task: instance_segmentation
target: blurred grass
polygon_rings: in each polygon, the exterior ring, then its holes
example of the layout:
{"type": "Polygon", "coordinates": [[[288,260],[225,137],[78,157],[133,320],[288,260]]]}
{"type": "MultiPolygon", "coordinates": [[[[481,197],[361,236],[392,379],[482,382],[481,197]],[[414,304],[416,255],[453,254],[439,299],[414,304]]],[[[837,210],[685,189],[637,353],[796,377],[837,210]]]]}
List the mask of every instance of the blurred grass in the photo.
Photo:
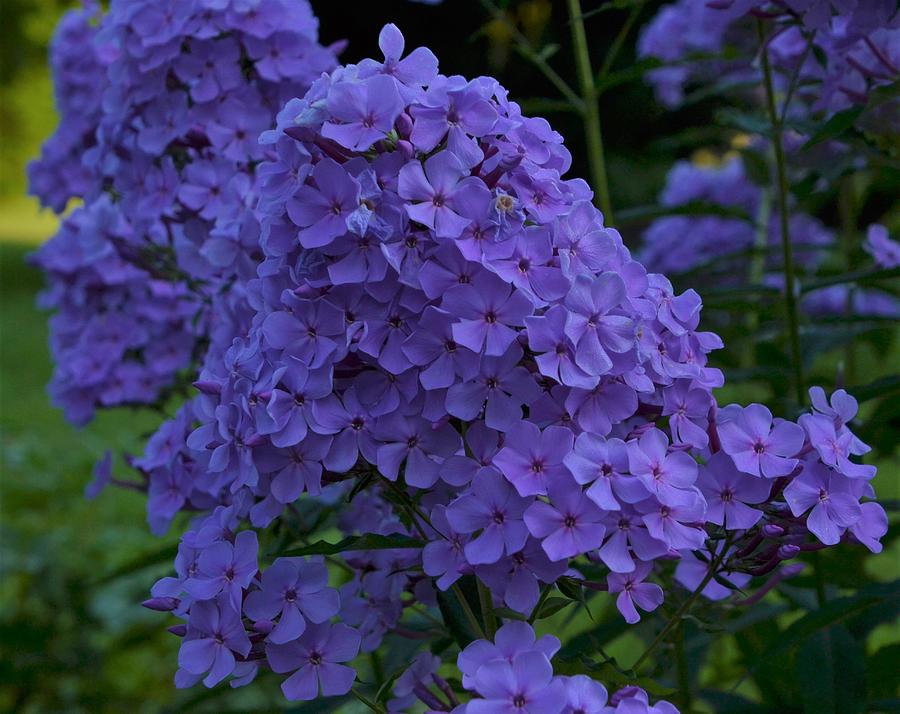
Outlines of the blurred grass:
{"type": "MultiPolygon", "coordinates": [[[[32,247],[3,238],[0,250],[0,516],[0,711],[34,712],[158,711],[175,696],[170,682],[178,642],[163,631],[164,618],[138,607],[157,574],[150,569],[99,587],[92,582],[162,544],[147,531],[142,495],[110,488],[92,503],[81,496],[93,465],[106,448],[138,450],[139,434],[155,424],[145,415],[108,412],[82,431],[75,431],[49,403],[44,387],[52,372],[47,347],[46,317],[33,305],[41,276],[23,261],[32,247]]],[[[22,232],[31,239],[39,234],[39,226],[22,232]]]]}

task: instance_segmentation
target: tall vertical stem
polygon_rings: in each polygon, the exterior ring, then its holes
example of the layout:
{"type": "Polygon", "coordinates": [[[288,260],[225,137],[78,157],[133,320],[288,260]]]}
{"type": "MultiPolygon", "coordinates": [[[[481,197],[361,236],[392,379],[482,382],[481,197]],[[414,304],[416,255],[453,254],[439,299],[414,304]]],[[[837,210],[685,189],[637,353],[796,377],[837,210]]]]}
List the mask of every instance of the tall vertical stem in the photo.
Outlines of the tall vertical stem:
{"type": "Polygon", "coordinates": [[[582,99],[584,103],[583,112],[585,133],[592,183],[595,190],[595,202],[603,213],[607,224],[612,224],[614,220],[610,195],[600,121],[598,97],[592,68],[582,12],[579,0],[567,0],[570,20],[575,61],[582,99]]]}
{"type": "Polygon", "coordinates": [[[763,21],[758,18],[757,23],[766,98],[767,109],[772,129],[772,138],[777,178],[776,194],[778,206],[785,278],[786,302],[792,369],[797,401],[800,405],[805,403],[805,389],[799,333],[799,324],[793,251],[789,228],[788,186],[783,143],[783,126],[777,111],[772,72],[768,52],[763,21]]]}
{"type": "Polygon", "coordinates": [[[682,711],[689,712],[691,709],[692,699],[690,681],[690,674],[685,645],[685,624],[683,620],[677,628],[674,634],[674,650],[676,662],[676,673],[678,688],[678,703],[682,711]]]}

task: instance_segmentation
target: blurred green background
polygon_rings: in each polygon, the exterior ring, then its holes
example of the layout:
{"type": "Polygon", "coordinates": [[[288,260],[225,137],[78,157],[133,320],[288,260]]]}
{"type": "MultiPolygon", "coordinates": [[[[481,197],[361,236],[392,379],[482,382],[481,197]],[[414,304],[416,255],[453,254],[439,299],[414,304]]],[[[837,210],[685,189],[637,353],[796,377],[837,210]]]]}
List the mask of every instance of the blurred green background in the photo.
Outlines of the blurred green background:
{"type": "MultiPolygon", "coordinates": [[[[75,431],[49,403],[44,389],[51,373],[45,316],[34,307],[41,276],[24,262],[27,253],[53,232],[57,220],[25,195],[24,167],[56,124],[45,53],[55,22],[69,4],[58,0],[1,0],[0,5],[0,613],[0,712],[152,712],[193,710],[266,711],[285,707],[272,684],[240,693],[175,692],[172,683],[178,640],[165,632],[166,618],[138,607],[155,578],[167,571],[178,528],[163,540],[152,537],[145,526],[143,497],[128,491],[107,489],[95,502],[82,496],[94,463],[108,447],[116,453],[140,451],[142,436],[155,427],[155,417],[129,411],[104,412],[86,428],[75,431]]],[[[377,27],[396,20],[407,36],[409,48],[426,43],[436,51],[445,73],[497,74],[515,97],[553,96],[552,86],[515,52],[506,28],[488,20],[478,1],[454,0],[437,9],[400,0],[368,4],[366,13],[347,13],[343,3],[315,3],[324,42],[346,37],[351,43],[344,57],[351,61],[376,52],[377,27]]],[[[652,203],[673,160],[690,154],[708,136],[717,149],[723,146],[711,131],[712,104],[699,103],[673,116],[663,111],[640,83],[631,83],[604,98],[603,111],[614,205],[624,208],[652,203]],[[689,141],[666,141],[700,126],[689,141]]],[[[824,558],[824,571],[835,585],[833,595],[900,576],[900,547],[893,526],[890,550],[876,560],[860,548],[844,548],[824,558]]],[[[547,0],[519,2],[510,16],[535,43],[557,43],[562,49],[552,60],[564,76],[573,77],[564,13],[547,0]]],[[[766,632],[765,643],[794,617],[721,640],[698,676],[698,687],[737,679],[754,645],[754,632],[766,632]]],[[[891,698],[891,662],[898,662],[898,625],[875,623],[860,630],[869,663],[870,694],[891,698]]],[[[859,346],[859,370],[870,382],[900,362],[895,330],[859,346]]],[[[878,496],[894,503],[900,498],[897,449],[888,446],[879,456],[878,496]]],[[[564,134],[576,160],[572,174],[586,176],[578,121],[569,113],[547,115],[564,134]]],[[[622,24],[623,13],[614,11],[588,26],[598,59],[622,24]]],[[[629,662],[641,647],[634,631],[626,633],[614,616],[609,652],[629,662]]],[[[777,400],[778,394],[761,382],[732,384],[719,400],[777,400]]],[[[898,215],[889,186],[866,203],[860,221],[898,215]]],[[[884,443],[896,442],[896,404],[876,436],[884,443]]],[[[825,357],[815,368],[833,380],[835,356],[825,357]]],[[[700,636],[692,655],[699,667],[709,641],[700,636]]],[[[748,682],[737,691],[757,698],[764,686],[748,682]]],[[[583,616],[565,626],[572,633],[592,626],[583,616]]],[[[628,243],[635,246],[641,225],[622,230],[628,243]]],[[[543,623],[558,633],[564,628],[563,617],[543,623]]],[[[532,101],[535,114],[552,104],[532,101]]],[[[654,4],[649,2],[643,20],[652,16],[654,4]]],[[[776,672],[763,673],[777,686],[776,672]]],[[[725,704],[718,711],[740,711],[725,704]]]]}

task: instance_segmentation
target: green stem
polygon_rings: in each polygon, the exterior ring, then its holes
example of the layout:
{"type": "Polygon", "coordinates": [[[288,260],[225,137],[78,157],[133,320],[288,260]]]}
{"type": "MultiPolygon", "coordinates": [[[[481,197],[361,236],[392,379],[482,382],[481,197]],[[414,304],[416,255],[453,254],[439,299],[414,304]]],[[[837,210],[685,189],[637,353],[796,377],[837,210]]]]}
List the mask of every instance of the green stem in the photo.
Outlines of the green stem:
{"type": "Polygon", "coordinates": [[[497,629],[497,620],[493,608],[491,593],[481,580],[476,578],[479,596],[479,602],[483,621],[485,625],[485,633],[489,640],[493,640],[497,629]]]}
{"type": "Polygon", "coordinates": [[[460,604],[469,623],[477,637],[481,639],[487,639],[485,634],[477,618],[464,594],[455,582],[451,588],[460,604]]]}
{"type": "Polygon", "coordinates": [[[567,0],[570,20],[574,53],[584,110],[583,114],[586,142],[592,182],[596,192],[595,202],[604,214],[607,225],[614,223],[613,211],[611,203],[600,121],[598,97],[590,57],[589,49],[579,0],[567,0]]]}
{"type": "Polygon", "coordinates": [[[757,26],[761,49],[761,54],[767,109],[772,129],[772,138],[777,178],[776,194],[778,205],[785,278],[786,304],[793,378],[798,404],[803,405],[806,398],[799,333],[799,323],[793,250],[789,228],[788,183],[782,137],[783,127],[777,112],[773,79],[766,41],[763,21],[758,19],[757,26]]]}
{"type": "MultiPolygon", "coordinates": [[[[841,222],[841,241],[847,275],[851,274],[853,267],[853,257],[855,245],[856,217],[854,203],[853,186],[848,176],[841,181],[839,193],[839,211],[841,222]]],[[[855,341],[848,341],[845,350],[844,386],[855,384],[856,376],[855,341]]],[[[849,317],[853,315],[853,301],[855,290],[853,284],[848,284],[845,307],[845,314],[849,317]]]]}
{"type": "Polygon", "coordinates": [[[371,700],[356,689],[351,689],[351,694],[371,711],[376,712],[379,714],[387,714],[386,710],[381,706],[371,700]]]}
{"type": "Polygon", "coordinates": [[[827,600],[821,555],[818,551],[812,551],[811,556],[817,602],[820,608],[824,605],[827,600]]]}
{"type": "MultiPolygon", "coordinates": [[[[597,81],[601,80],[607,76],[625,41],[628,35],[638,18],[643,8],[644,2],[642,0],[633,6],[627,18],[610,47],[597,75],[597,81]]],[[[582,23],[584,18],[581,14],[582,23]]]]}
{"type": "Polygon", "coordinates": [[[691,607],[706,586],[714,577],[727,554],[731,545],[730,536],[723,542],[721,552],[711,560],[707,573],[703,579],[695,589],[675,612],[657,636],[630,669],[637,671],[638,668],[675,627],[679,624],[682,617],[691,607]]]}
{"type": "Polygon", "coordinates": [[[690,675],[685,646],[685,629],[683,621],[677,628],[674,639],[674,646],[676,662],[676,673],[678,685],[678,692],[679,704],[682,711],[686,712],[690,712],[692,701],[690,675]]]}
{"type": "Polygon", "coordinates": [[[489,0],[481,0],[482,6],[498,20],[503,23],[514,37],[518,51],[527,59],[533,63],[568,101],[575,107],[578,112],[583,112],[583,101],[561,76],[553,69],[542,55],[534,49],[528,39],[515,25],[498,6],[489,0]]]}

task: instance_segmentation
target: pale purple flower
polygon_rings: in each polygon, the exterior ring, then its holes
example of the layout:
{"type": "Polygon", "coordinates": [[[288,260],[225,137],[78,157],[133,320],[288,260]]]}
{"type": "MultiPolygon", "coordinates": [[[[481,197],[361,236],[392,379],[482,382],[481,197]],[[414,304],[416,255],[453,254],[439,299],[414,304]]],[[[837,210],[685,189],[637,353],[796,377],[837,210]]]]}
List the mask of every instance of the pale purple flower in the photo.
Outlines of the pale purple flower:
{"type": "Polygon", "coordinates": [[[746,473],[767,478],[773,478],[789,475],[797,464],[795,456],[803,446],[804,434],[802,427],[788,421],[778,420],[774,426],[771,412],[764,405],[753,404],[734,410],[730,419],[719,424],[718,431],[724,451],[731,456],[739,470],[746,473]]]}
{"type": "Polygon", "coordinates": [[[376,75],[361,82],[349,81],[336,83],[328,92],[327,107],[330,115],[338,121],[329,120],[322,127],[322,135],[353,151],[366,151],[377,141],[384,139],[391,130],[403,107],[395,79],[384,75],[376,75]]]}
{"type": "Polygon", "coordinates": [[[306,701],[315,699],[319,696],[337,696],[345,694],[350,690],[356,675],[352,668],[342,664],[355,658],[360,648],[360,635],[358,631],[343,624],[323,624],[309,624],[299,639],[285,644],[267,644],[266,656],[271,667],[277,673],[294,673],[280,685],[284,694],[289,701],[306,701]]]}
{"type": "Polygon", "coordinates": [[[807,527],[823,544],[832,545],[837,544],[846,528],[855,524],[860,518],[862,513],[858,498],[851,493],[850,484],[844,476],[821,464],[806,462],[803,471],[788,484],[784,491],[784,497],[796,517],[810,511],[806,521],[807,527]]]}
{"type": "Polygon", "coordinates": [[[287,203],[286,210],[292,222],[301,228],[296,237],[305,248],[316,248],[329,245],[337,238],[348,232],[348,217],[359,208],[360,194],[360,186],[358,181],[344,170],[332,159],[327,157],[320,160],[312,170],[311,177],[316,187],[304,183],[287,203]]]}
{"type": "Polygon", "coordinates": [[[473,481],[468,491],[454,500],[447,508],[446,515],[448,523],[459,534],[479,534],[465,545],[464,553],[467,561],[472,564],[495,563],[504,553],[511,555],[523,547],[528,537],[528,530],[523,520],[523,514],[532,501],[521,497],[497,472],[486,470],[479,474],[473,481]]]}
{"type": "Polygon", "coordinates": [[[564,302],[569,310],[566,331],[576,345],[576,363],[590,375],[602,375],[609,372],[613,364],[608,352],[623,353],[634,346],[634,323],[628,316],[609,314],[623,303],[626,297],[626,288],[621,278],[616,273],[606,272],[594,277],[577,275],[564,302]]]}
{"type": "Polygon", "coordinates": [[[524,520],[532,535],[542,540],[542,545],[549,558],[554,561],[571,558],[598,548],[602,543],[606,528],[601,522],[603,515],[601,511],[582,491],[579,485],[566,478],[559,478],[550,482],[547,489],[549,498],[549,503],[537,499],[524,514],[524,520]]]}
{"type": "Polygon", "coordinates": [[[198,675],[208,672],[203,683],[209,687],[214,686],[234,671],[236,664],[235,654],[243,658],[249,654],[251,645],[240,616],[239,611],[232,608],[226,597],[218,599],[196,602],[192,605],[186,635],[178,654],[178,665],[189,674],[198,675]]]}
{"type": "Polygon", "coordinates": [[[438,238],[458,238],[471,219],[461,216],[458,210],[459,206],[474,203],[485,203],[490,200],[490,192],[479,178],[468,175],[468,171],[450,151],[443,151],[426,158],[424,165],[418,161],[409,162],[400,170],[398,192],[401,198],[415,202],[405,204],[405,210],[411,219],[433,230],[438,238]]]}
{"type": "Polygon", "coordinates": [[[618,511],[621,507],[621,503],[635,503],[647,497],[650,493],[639,478],[629,473],[628,449],[626,444],[620,439],[614,438],[606,439],[595,434],[583,433],[576,438],[573,451],[565,456],[564,462],[578,484],[591,484],[584,494],[602,509],[609,511],[618,511]]]}
{"type": "Polygon", "coordinates": [[[665,433],[658,429],[652,427],[638,438],[627,443],[630,472],[640,479],[647,491],[656,496],[662,504],[678,505],[692,502],[695,497],[693,485],[696,480],[698,471],[696,461],[683,451],[668,451],[668,439],[665,433]]]}
{"type": "Polygon", "coordinates": [[[556,714],[562,711],[565,701],[563,684],[553,678],[553,671],[549,660],[539,652],[527,651],[515,656],[511,662],[496,660],[485,664],[479,668],[474,677],[474,689],[484,699],[472,699],[465,710],[471,714],[556,714]]]}
{"type": "Polygon", "coordinates": [[[563,463],[564,457],[572,450],[574,443],[574,436],[571,430],[557,426],[551,426],[541,431],[539,427],[527,421],[520,421],[508,431],[504,446],[494,458],[493,462],[522,496],[546,494],[548,484],[557,479],[569,478],[568,472],[563,463]]]}
{"type": "Polygon", "coordinates": [[[341,607],[337,591],[327,587],[328,573],[322,561],[308,561],[298,558],[278,558],[262,574],[260,589],[250,593],[244,603],[244,613],[255,620],[273,620],[278,616],[278,622],[266,639],[273,644],[283,644],[296,639],[305,631],[308,622],[321,623],[336,615],[341,607]]]}
{"type": "Polygon", "coordinates": [[[221,592],[237,613],[241,610],[243,590],[248,588],[257,571],[258,538],[253,530],[239,532],[233,543],[226,541],[221,541],[204,548],[197,559],[197,573],[184,582],[185,590],[197,600],[211,600],[221,592]]]}
{"type": "Polygon", "coordinates": [[[610,593],[618,593],[616,601],[617,608],[622,615],[629,624],[637,623],[640,619],[637,607],[647,612],[653,611],[662,604],[664,597],[662,588],[656,584],[645,582],[652,569],[651,563],[638,563],[633,572],[625,574],[611,573],[607,579],[610,593]]]}
{"type": "Polygon", "coordinates": [[[748,529],[757,523],[762,516],[763,512],[746,504],[761,504],[768,499],[771,489],[771,483],[767,480],[749,479],[735,468],[733,461],[724,453],[720,451],[710,457],[705,466],[701,467],[697,485],[707,501],[706,519],[710,522],[723,526],[730,530],[748,529]]]}

